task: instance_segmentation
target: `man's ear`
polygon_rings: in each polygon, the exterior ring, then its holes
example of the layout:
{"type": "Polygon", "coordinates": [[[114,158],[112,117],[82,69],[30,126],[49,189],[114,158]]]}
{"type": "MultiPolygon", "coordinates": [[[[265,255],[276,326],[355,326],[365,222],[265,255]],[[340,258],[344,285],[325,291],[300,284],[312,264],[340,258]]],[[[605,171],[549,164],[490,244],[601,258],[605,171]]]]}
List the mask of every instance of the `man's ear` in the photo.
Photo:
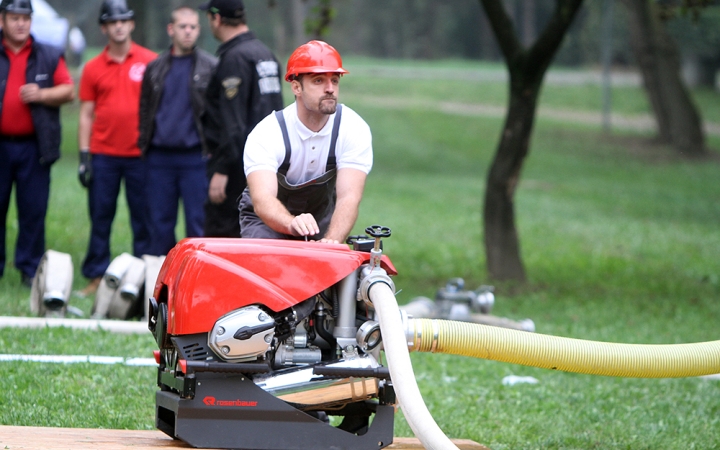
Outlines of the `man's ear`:
{"type": "Polygon", "coordinates": [[[208,13],[209,21],[216,29],[220,24],[221,20],[221,16],[218,14],[212,13],[208,13]],[[217,19],[217,23],[215,23],[216,21],[217,19]]]}
{"type": "Polygon", "coordinates": [[[303,89],[301,81],[297,79],[293,79],[291,82],[291,89],[293,93],[293,94],[298,95],[302,92],[303,89]]]}

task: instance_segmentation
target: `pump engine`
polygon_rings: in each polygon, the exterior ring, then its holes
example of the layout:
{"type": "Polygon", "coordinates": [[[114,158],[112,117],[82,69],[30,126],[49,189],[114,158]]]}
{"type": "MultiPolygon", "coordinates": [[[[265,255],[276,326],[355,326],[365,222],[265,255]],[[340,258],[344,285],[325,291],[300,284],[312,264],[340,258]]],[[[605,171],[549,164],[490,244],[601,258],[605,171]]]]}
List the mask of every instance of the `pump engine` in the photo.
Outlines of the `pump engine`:
{"type": "Polygon", "coordinates": [[[388,227],[372,226],[365,231],[372,236],[352,236],[347,245],[297,241],[205,238],[183,239],[168,255],[161,270],[149,308],[149,326],[159,346],[155,354],[158,367],[156,402],[156,425],[162,431],[195,447],[262,449],[346,448],[351,449],[384,448],[392,443],[395,396],[389,373],[379,357],[382,341],[373,306],[358,298],[358,284],[377,266],[393,276],[396,272],[390,260],[377,251],[381,238],[391,236],[388,227]]]}

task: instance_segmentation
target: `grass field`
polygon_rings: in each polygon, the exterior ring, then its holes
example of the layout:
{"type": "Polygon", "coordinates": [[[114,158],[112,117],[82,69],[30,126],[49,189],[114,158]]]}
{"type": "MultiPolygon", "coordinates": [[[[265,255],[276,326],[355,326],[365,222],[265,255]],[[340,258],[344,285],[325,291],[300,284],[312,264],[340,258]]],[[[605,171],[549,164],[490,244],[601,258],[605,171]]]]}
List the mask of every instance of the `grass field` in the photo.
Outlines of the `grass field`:
{"type": "MultiPolygon", "coordinates": [[[[716,160],[682,161],[666,148],[651,146],[650,135],[626,131],[604,136],[597,125],[566,123],[540,118],[516,198],[517,222],[529,281],[525,286],[497,285],[495,313],[515,319],[533,318],[539,333],[613,342],[664,344],[718,340],[716,325],[720,316],[720,166],[716,160]]],[[[395,278],[400,303],[421,295],[430,296],[451,277],[463,277],[471,288],[487,282],[480,215],[485,178],[502,125],[502,118],[453,114],[422,106],[443,101],[503,105],[506,89],[498,82],[463,80],[400,80],[361,71],[344,79],[342,97],[368,121],[374,133],[375,165],[369,178],[357,230],[376,222],[393,228],[393,236],[385,242],[386,252],[401,273],[395,278]],[[393,108],[365,98],[381,98],[393,102],[393,108]]],[[[414,368],[427,405],[441,428],[451,437],[472,439],[495,449],[542,448],[583,449],[711,449],[720,447],[720,381],[697,378],[649,380],[577,375],[445,355],[413,354],[414,368]],[[539,384],[503,386],[500,380],[509,374],[534,376],[539,384]]],[[[0,424],[15,425],[154,429],[154,368],[0,362],[0,424]]],[[[75,132],[77,108],[65,108],[65,157],[54,166],[51,205],[48,218],[48,247],[72,254],[76,267],[76,288],[83,285],[78,268],[84,254],[88,231],[85,194],[76,179],[75,132]]],[[[0,353],[95,355],[149,357],[155,346],[150,335],[129,336],[61,329],[30,330],[1,329],[0,353]]],[[[564,87],[550,86],[543,93],[542,106],[583,111],[599,111],[599,88],[590,84],[564,87]]],[[[0,284],[1,315],[29,315],[28,291],[20,286],[18,274],[9,266],[0,284]]],[[[647,103],[637,87],[615,90],[616,109],[626,114],[647,114],[647,103]]],[[[113,253],[129,250],[129,228],[125,205],[121,203],[114,230],[113,253]]],[[[696,96],[705,116],[720,121],[720,94],[697,91],[696,96]]],[[[13,250],[16,227],[12,209],[8,230],[8,249],[13,250]]],[[[395,435],[412,435],[399,413],[395,435]]],[[[88,313],[92,302],[73,298],[73,304],[88,313]]],[[[717,150],[720,140],[713,136],[709,143],[717,150]]]]}

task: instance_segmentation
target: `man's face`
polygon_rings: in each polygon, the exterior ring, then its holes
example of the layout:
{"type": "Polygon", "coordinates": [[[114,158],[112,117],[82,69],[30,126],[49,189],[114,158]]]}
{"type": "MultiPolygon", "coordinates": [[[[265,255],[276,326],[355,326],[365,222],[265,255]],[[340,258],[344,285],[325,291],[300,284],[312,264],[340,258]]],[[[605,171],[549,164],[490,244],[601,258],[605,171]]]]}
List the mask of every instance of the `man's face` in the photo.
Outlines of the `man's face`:
{"type": "Polygon", "coordinates": [[[340,75],[333,73],[322,73],[318,74],[306,74],[302,76],[300,80],[294,80],[292,83],[292,90],[296,97],[304,106],[308,111],[321,113],[329,115],[335,113],[338,99],[340,75]]]}
{"type": "Polygon", "coordinates": [[[9,12],[3,13],[2,25],[4,36],[12,45],[23,45],[30,35],[31,16],[27,14],[20,14],[9,12]]]}
{"type": "Polygon", "coordinates": [[[173,16],[174,22],[168,25],[168,34],[172,41],[173,47],[182,54],[186,54],[192,51],[199,36],[200,30],[198,14],[190,10],[183,9],[175,12],[173,16]]]}
{"type": "Polygon", "coordinates": [[[119,20],[106,22],[101,26],[103,34],[105,34],[111,42],[118,44],[123,44],[130,40],[130,37],[135,25],[133,20],[119,20]]]}
{"type": "Polygon", "coordinates": [[[210,29],[215,39],[221,40],[219,33],[219,29],[221,20],[220,14],[215,14],[208,12],[207,16],[210,29]]]}

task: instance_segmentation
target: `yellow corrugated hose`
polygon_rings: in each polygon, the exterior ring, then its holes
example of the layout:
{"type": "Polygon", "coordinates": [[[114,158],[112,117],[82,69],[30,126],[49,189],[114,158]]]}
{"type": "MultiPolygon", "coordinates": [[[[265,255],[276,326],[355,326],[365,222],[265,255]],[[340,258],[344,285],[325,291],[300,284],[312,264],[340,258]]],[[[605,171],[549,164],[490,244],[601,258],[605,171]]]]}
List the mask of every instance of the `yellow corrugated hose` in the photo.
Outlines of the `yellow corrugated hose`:
{"type": "Polygon", "coordinates": [[[625,344],[591,341],[538,334],[471,323],[441,320],[421,319],[410,319],[408,333],[412,343],[411,351],[442,353],[473,357],[562,371],[597,375],[644,378],[667,378],[699,376],[720,373],[720,341],[687,344],[655,345],[625,344]]]}

